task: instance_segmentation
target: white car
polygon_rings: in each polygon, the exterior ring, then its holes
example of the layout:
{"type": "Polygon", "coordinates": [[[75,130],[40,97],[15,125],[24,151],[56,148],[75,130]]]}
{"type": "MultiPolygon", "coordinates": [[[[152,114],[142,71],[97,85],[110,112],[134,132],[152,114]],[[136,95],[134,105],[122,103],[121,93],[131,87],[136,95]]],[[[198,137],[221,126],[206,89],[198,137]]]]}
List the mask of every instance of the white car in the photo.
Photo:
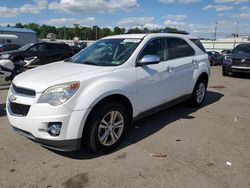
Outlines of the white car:
{"type": "Polygon", "coordinates": [[[67,60],[39,67],[25,72],[17,76],[10,87],[6,103],[8,119],[15,131],[47,147],[58,150],[68,151],[77,150],[85,143],[93,152],[104,153],[113,150],[120,142],[131,122],[152,113],[185,100],[190,100],[195,107],[201,105],[205,98],[210,69],[207,55],[198,39],[190,35],[161,33],[159,34],[130,34],[106,37],[96,42],[71,58],[67,60]]]}

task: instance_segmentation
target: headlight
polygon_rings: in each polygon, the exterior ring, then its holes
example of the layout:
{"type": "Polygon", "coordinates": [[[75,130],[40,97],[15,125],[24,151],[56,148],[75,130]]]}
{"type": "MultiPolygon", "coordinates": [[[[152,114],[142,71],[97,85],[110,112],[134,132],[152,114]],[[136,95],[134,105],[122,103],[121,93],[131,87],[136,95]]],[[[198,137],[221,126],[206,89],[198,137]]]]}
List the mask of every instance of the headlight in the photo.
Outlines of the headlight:
{"type": "Polygon", "coordinates": [[[223,62],[224,64],[231,65],[232,63],[233,62],[231,57],[229,56],[225,56],[223,62]]]}
{"type": "Polygon", "coordinates": [[[0,58],[4,59],[8,59],[10,56],[10,54],[4,54],[0,56],[2,57],[0,58]]]}
{"type": "Polygon", "coordinates": [[[60,85],[53,86],[44,91],[44,92],[41,96],[38,101],[38,103],[48,103],[53,106],[57,106],[64,103],[69,99],[76,93],[80,86],[80,82],[69,82],[71,83],[58,84],[60,85]]]}

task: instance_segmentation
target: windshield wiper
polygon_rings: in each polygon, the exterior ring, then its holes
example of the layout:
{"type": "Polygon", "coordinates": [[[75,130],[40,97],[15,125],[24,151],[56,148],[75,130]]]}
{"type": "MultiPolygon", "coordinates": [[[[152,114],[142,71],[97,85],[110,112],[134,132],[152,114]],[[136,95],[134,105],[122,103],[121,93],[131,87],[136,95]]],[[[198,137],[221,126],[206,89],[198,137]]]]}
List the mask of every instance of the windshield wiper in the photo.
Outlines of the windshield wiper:
{"type": "Polygon", "coordinates": [[[94,62],[88,61],[84,61],[83,64],[93,65],[100,66],[100,64],[94,62]]]}
{"type": "Polygon", "coordinates": [[[73,62],[72,59],[73,58],[68,58],[63,60],[65,61],[63,62],[73,62]]]}

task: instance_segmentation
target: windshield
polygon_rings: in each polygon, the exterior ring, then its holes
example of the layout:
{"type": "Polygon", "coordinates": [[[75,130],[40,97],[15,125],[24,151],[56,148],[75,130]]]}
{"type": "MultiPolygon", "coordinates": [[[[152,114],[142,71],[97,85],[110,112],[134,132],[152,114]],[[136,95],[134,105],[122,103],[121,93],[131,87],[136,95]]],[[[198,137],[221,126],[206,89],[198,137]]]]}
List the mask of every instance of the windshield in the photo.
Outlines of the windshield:
{"type": "Polygon", "coordinates": [[[236,47],[233,51],[234,54],[250,54],[250,45],[240,45],[236,47]]]}
{"type": "Polygon", "coordinates": [[[23,46],[18,49],[21,50],[23,51],[26,50],[34,44],[27,44],[23,46]]]}
{"type": "Polygon", "coordinates": [[[75,55],[71,58],[69,60],[70,62],[82,64],[90,64],[100,66],[117,66],[122,64],[125,63],[140,43],[141,39],[103,39],[86,48],[79,53],[75,55]]]}

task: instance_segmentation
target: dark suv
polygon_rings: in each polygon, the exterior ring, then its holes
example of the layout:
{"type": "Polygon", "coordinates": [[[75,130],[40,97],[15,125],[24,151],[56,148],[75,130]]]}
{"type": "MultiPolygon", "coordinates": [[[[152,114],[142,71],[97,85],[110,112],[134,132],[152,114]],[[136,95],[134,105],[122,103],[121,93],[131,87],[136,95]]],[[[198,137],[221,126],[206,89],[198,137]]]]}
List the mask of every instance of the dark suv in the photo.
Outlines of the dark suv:
{"type": "Polygon", "coordinates": [[[250,43],[244,43],[246,44],[241,44],[237,46],[233,49],[232,53],[225,56],[223,60],[222,70],[222,74],[223,76],[227,76],[231,73],[250,73],[250,43]]]}
{"type": "Polygon", "coordinates": [[[38,65],[42,65],[53,62],[66,59],[72,56],[73,55],[73,51],[68,45],[64,43],[52,42],[37,42],[39,43],[32,44],[28,44],[22,47],[17,50],[5,52],[0,53],[0,59],[9,59],[15,62],[22,60],[25,58],[30,57],[34,57],[34,56],[38,57],[39,61],[35,64],[38,65]]]}
{"type": "Polygon", "coordinates": [[[11,51],[12,50],[16,50],[20,48],[21,46],[18,44],[13,44],[7,43],[9,44],[0,44],[0,52],[11,51]]]}

